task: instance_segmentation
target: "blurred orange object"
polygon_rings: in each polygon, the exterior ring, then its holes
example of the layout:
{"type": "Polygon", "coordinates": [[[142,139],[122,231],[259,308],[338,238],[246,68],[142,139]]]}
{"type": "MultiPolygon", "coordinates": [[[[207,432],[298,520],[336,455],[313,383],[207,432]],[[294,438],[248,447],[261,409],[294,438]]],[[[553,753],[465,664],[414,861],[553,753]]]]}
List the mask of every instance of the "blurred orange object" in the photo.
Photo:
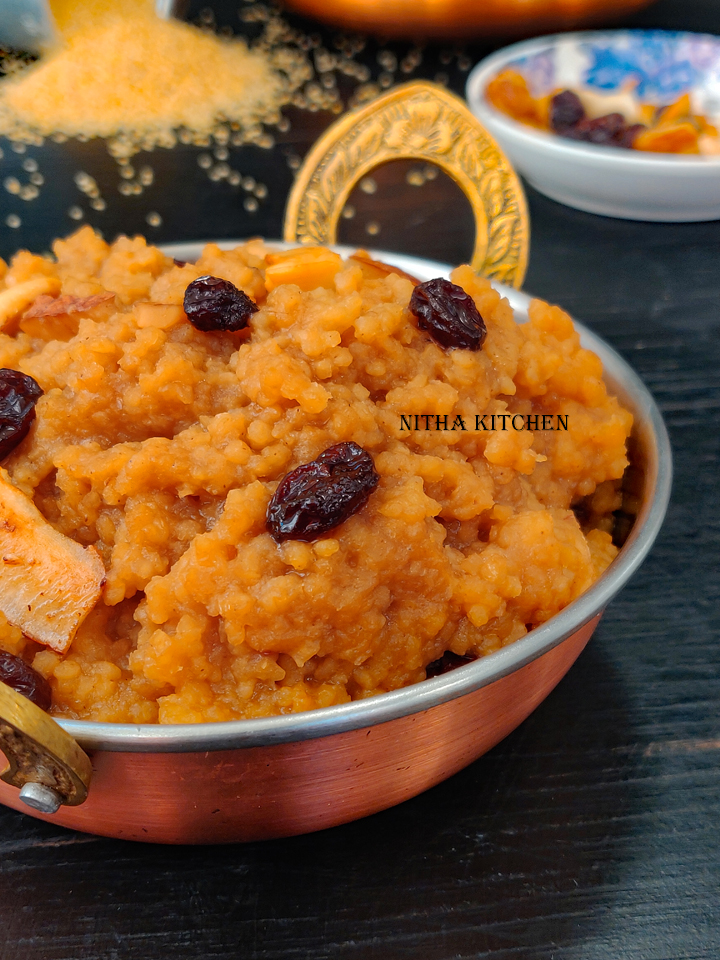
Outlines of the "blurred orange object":
{"type": "Polygon", "coordinates": [[[288,6],[306,15],[350,29],[392,37],[456,39],[490,35],[529,35],[607,22],[650,5],[654,0],[285,0],[288,6]]]}
{"type": "Polygon", "coordinates": [[[549,129],[549,96],[542,98],[534,98],[529,89],[526,79],[519,73],[513,70],[505,70],[489,82],[485,92],[487,99],[498,109],[516,119],[527,124],[543,129],[549,129]]]}
{"type": "Polygon", "coordinates": [[[638,135],[634,144],[635,149],[648,152],[686,154],[700,154],[698,126],[688,120],[659,126],[638,135]]]}

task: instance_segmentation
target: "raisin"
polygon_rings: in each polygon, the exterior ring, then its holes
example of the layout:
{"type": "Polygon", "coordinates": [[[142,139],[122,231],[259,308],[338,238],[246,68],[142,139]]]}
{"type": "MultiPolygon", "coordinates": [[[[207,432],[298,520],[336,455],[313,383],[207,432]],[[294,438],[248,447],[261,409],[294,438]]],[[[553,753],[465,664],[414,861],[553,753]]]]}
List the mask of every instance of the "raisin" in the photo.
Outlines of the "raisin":
{"type": "Polygon", "coordinates": [[[587,138],[589,142],[600,144],[610,144],[617,143],[623,136],[627,128],[624,116],[619,113],[611,113],[586,122],[588,123],[587,138]]]}
{"type": "Polygon", "coordinates": [[[35,417],[35,403],[43,395],[43,391],[33,378],[16,370],[1,368],[0,373],[0,460],[9,455],[27,434],[35,417]]]}
{"type": "Polygon", "coordinates": [[[229,281],[211,276],[202,276],[189,284],[184,295],[184,309],[188,319],[195,328],[205,332],[216,331],[238,331],[245,328],[252,314],[258,311],[257,305],[242,291],[229,281]]]}
{"type": "Polygon", "coordinates": [[[0,650],[0,681],[6,684],[19,693],[26,697],[43,710],[49,710],[51,703],[51,687],[47,680],[19,657],[0,650]]]}
{"type": "Polygon", "coordinates": [[[446,673],[474,661],[477,659],[474,655],[459,655],[447,650],[442,657],[428,664],[426,671],[426,680],[446,673]]]}
{"type": "Polygon", "coordinates": [[[633,148],[635,140],[639,135],[648,129],[645,125],[639,123],[631,125],[627,128],[618,142],[619,146],[629,149],[633,148]]]}
{"type": "Polygon", "coordinates": [[[561,132],[561,135],[574,139],[600,145],[619,145],[627,129],[623,114],[613,113],[593,119],[584,119],[573,127],[561,132]]]}
{"type": "Polygon", "coordinates": [[[299,466],[284,477],[275,491],[267,510],[267,528],[278,543],[289,539],[311,541],[335,528],[355,514],[362,508],[379,481],[372,458],[364,449],[354,442],[342,442],[329,447],[313,461],[299,466]]]}
{"type": "Polygon", "coordinates": [[[420,284],[414,290],[410,300],[409,309],[418,319],[418,327],[429,332],[435,341],[445,348],[463,348],[477,351],[482,347],[486,334],[486,326],[473,300],[461,287],[441,278],[436,278],[420,284]]]}
{"type": "Polygon", "coordinates": [[[570,90],[564,90],[552,98],[550,108],[550,126],[556,132],[561,133],[567,129],[574,127],[585,118],[585,110],[577,94],[570,90]]]}

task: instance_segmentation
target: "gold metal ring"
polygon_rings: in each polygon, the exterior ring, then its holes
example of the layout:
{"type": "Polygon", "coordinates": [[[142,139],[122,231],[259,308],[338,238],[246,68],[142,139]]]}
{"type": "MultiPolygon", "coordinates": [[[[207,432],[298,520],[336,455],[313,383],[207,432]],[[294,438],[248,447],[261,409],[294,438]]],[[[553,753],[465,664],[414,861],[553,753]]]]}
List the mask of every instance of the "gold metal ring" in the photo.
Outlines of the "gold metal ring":
{"type": "Polygon", "coordinates": [[[396,88],[366,106],[343,116],[318,140],[306,158],[288,198],[285,217],[284,240],[306,244],[335,244],[340,215],[354,186],[373,169],[397,159],[423,160],[442,168],[461,188],[471,204],[477,230],[471,266],[486,276],[519,288],[526,272],[529,246],[529,221],[526,202],[520,181],[500,148],[458,97],[436,84],[417,81],[396,88]]]}

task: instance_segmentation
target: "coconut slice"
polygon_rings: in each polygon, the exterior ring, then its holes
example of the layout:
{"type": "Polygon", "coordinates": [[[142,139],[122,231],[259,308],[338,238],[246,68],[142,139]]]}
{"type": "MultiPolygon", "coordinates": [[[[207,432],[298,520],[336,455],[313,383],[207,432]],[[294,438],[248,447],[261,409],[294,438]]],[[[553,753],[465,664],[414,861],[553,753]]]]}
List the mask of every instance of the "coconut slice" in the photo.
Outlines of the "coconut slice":
{"type": "Polygon", "coordinates": [[[93,546],[86,548],[57,531],[48,523],[29,498],[11,483],[6,472],[0,469],[0,609],[10,623],[20,628],[28,637],[62,654],[68,650],[79,626],[98,601],[105,578],[104,564],[93,546]]]}

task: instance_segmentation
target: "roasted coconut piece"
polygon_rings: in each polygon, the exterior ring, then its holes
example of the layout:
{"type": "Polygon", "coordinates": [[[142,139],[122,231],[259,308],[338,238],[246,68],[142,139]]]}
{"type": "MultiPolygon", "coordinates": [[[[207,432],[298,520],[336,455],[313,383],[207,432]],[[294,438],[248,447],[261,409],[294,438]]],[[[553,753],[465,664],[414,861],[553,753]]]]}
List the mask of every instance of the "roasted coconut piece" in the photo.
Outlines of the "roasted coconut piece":
{"type": "Polygon", "coordinates": [[[55,530],[43,517],[29,498],[13,485],[4,469],[0,472],[0,609],[10,623],[20,628],[26,636],[63,654],[68,650],[79,626],[98,601],[105,578],[105,570],[97,550],[91,546],[86,548],[55,530]]]}

